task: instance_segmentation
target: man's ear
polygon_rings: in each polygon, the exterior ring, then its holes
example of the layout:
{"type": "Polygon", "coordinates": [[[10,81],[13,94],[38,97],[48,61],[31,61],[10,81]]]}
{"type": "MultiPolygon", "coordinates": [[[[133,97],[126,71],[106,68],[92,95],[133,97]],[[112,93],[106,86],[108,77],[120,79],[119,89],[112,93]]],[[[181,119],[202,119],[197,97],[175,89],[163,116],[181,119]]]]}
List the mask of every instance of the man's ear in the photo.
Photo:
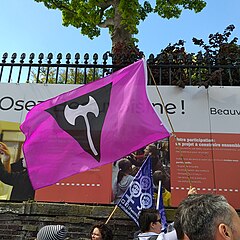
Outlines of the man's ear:
{"type": "Polygon", "coordinates": [[[222,239],[231,239],[232,233],[230,227],[229,227],[225,224],[221,223],[218,227],[218,235],[219,233],[222,237],[222,239]]]}
{"type": "Polygon", "coordinates": [[[153,228],[155,223],[153,222],[151,222],[150,225],[150,229],[152,229],[153,228]]]}
{"type": "Polygon", "coordinates": [[[156,223],[152,222],[151,222],[149,227],[149,231],[153,231],[155,228],[156,223]]]}

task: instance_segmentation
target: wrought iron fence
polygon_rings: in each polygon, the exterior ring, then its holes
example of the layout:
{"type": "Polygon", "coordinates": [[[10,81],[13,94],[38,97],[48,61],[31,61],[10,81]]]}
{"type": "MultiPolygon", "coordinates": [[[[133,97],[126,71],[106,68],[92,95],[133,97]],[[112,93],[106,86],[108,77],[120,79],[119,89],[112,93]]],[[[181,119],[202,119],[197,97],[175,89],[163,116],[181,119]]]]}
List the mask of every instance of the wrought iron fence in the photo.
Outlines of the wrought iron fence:
{"type": "MultiPolygon", "coordinates": [[[[34,53],[31,53],[28,58],[23,52],[18,59],[16,53],[13,53],[9,59],[8,53],[4,53],[0,65],[0,82],[13,83],[29,83],[34,82],[38,83],[77,84],[84,84],[95,80],[105,76],[137,60],[140,56],[132,56],[126,60],[126,57],[122,56],[120,64],[112,64],[114,57],[109,52],[105,52],[100,60],[98,53],[93,55],[91,60],[88,53],[84,54],[82,58],[78,52],[72,57],[70,53],[66,54],[65,59],[61,53],[57,54],[55,61],[53,54],[49,53],[46,58],[42,52],[36,57],[34,53]]],[[[228,86],[240,86],[240,57],[233,59],[227,57],[219,59],[212,59],[208,56],[199,54],[179,54],[175,55],[171,54],[160,54],[155,57],[152,53],[147,60],[148,65],[148,69],[153,73],[149,75],[148,85],[154,84],[153,77],[158,85],[177,85],[183,87],[187,85],[195,85],[208,87],[209,85],[228,86]]]]}

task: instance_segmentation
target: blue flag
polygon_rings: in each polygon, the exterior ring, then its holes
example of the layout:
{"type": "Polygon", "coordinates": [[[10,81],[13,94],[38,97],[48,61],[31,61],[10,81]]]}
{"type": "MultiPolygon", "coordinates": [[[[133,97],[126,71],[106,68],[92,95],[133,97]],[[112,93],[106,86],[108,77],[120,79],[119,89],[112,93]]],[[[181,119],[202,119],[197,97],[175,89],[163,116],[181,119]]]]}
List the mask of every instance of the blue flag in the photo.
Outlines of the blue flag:
{"type": "Polygon", "coordinates": [[[151,208],[155,207],[154,206],[153,188],[152,175],[152,168],[151,159],[149,155],[142,165],[132,182],[129,186],[125,193],[123,195],[118,204],[118,207],[124,211],[139,227],[138,222],[139,215],[142,209],[151,208]]]}
{"type": "Polygon", "coordinates": [[[165,210],[163,203],[163,197],[162,190],[161,181],[159,181],[158,197],[157,198],[157,206],[156,206],[159,211],[160,216],[162,225],[162,230],[163,232],[167,232],[167,229],[168,225],[166,217],[165,210]]]}

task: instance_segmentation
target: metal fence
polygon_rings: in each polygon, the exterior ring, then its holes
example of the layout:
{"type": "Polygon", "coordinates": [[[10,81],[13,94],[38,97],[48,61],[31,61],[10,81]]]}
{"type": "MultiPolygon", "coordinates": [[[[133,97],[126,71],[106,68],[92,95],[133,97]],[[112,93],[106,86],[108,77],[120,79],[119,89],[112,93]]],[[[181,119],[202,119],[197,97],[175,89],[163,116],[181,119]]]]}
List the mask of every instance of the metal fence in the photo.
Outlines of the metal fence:
{"type": "MultiPolygon", "coordinates": [[[[119,64],[113,64],[114,58],[108,51],[100,58],[95,52],[91,59],[88,53],[81,56],[78,52],[73,57],[69,52],[65,57],[60,53],[56,55],[56,60],[51,52],[45,56],[41,52],[37,57],[33,52],[27,56],[24,52],[18,57],[15,52],[9,57],[8,53],[4,53],[0,65],[0,82],[11,83],[30,83],[32,82],[50,84],[50,83],[65,84],[71,83],[74,84],[84,84],[95,80],[105,76],[137,60],[140,56],[132,56],[127,58],[123,55],[119,64]]],[[[148,82],[149,85],[154,84],[153,77],[157,85],[175,85],[183,87],[187,85],[195,85],[208,87],[209,85],[228,86],[240,86],[240,58],[231,59],[227,57],[219,59],[212,59],[208,56],[199,53],[195,55],[191,54],[179,54],[175,55],[171,54],[160,54],[156,56],[152,54],[147,58],[148,68],[150,72],[148,82]]]]}

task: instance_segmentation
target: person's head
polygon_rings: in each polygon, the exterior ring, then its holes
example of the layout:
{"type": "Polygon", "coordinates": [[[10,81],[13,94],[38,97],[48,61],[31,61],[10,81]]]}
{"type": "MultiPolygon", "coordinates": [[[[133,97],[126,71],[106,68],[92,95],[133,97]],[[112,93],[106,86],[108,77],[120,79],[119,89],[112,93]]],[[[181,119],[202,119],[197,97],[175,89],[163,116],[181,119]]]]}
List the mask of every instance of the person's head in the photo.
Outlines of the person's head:
{"type": "Polygon", "coordinates": [[[164,151],[168,151],[168,142],[163,142],[162,145],[161,150],[164,151]]]}
{"type": "Polygon", "coordinates": [[[132,171],[132,165],[131,161],[126,158],[124,158],[118,162],[119,172],[117,178],[117,182],[119,183],[125,174],[126,175],[127,175],[131,173],[132,171]]]}
{"type": "Polygon", "coordinates": [[[151,144],[150,144],[146,146],[144,150],[144,155],[146,156],[150,155],[154,157],[158,155],[158,150],[156,146],[157,145],[151,144]]]}
{"type": "Polygon", "coordinates": [[[165,188],[166,182],[166,174],[164,173],[160,170],[156,170],[153,174],[153,184],[157,187],[159,185],[159,181],[161,181],[162,187],[165,188]]]}
{"type": "Polygon", "coordinates": [[[155,209],[149,208],[151,209],[142,209],[142,210],[139,216],[139,225],[140,229],[143,233],[148,232],[153,232],[158,234],[161,232],[162,224],[161,226],[161,221],[159,213],[159,211],[155,209]]]}
{"type": "Polygon", "coordinates": [[[227,200],[221,195],[206,194],[202,195],[197,194],[191,195],[180,203],[176,212],[174,222],[174,226],[177,233],[178,239],[183,239],[187,237],[191,240],[217,240],[221,239],[232,240],[240,240],[240,221],[239,217],[236,212],[232,206],[228,204],[227,200]]]}
{"type": "Polygon", "coordinates": [[[62,225],[47,225],[43,227],[39,230],[39,231],[37,235],[37,240],[62,240],[66,239],[67,231],[66,227],[62,225]]]}
{"type": "Polygon", "coordinates": [[[90,232],[90,236],[91,240],[111,240],[113,239],[113,235],[111,230],[107,225],[103,223],[99,223],[99,224],[94,225],[91,230],[90,232]]]}

